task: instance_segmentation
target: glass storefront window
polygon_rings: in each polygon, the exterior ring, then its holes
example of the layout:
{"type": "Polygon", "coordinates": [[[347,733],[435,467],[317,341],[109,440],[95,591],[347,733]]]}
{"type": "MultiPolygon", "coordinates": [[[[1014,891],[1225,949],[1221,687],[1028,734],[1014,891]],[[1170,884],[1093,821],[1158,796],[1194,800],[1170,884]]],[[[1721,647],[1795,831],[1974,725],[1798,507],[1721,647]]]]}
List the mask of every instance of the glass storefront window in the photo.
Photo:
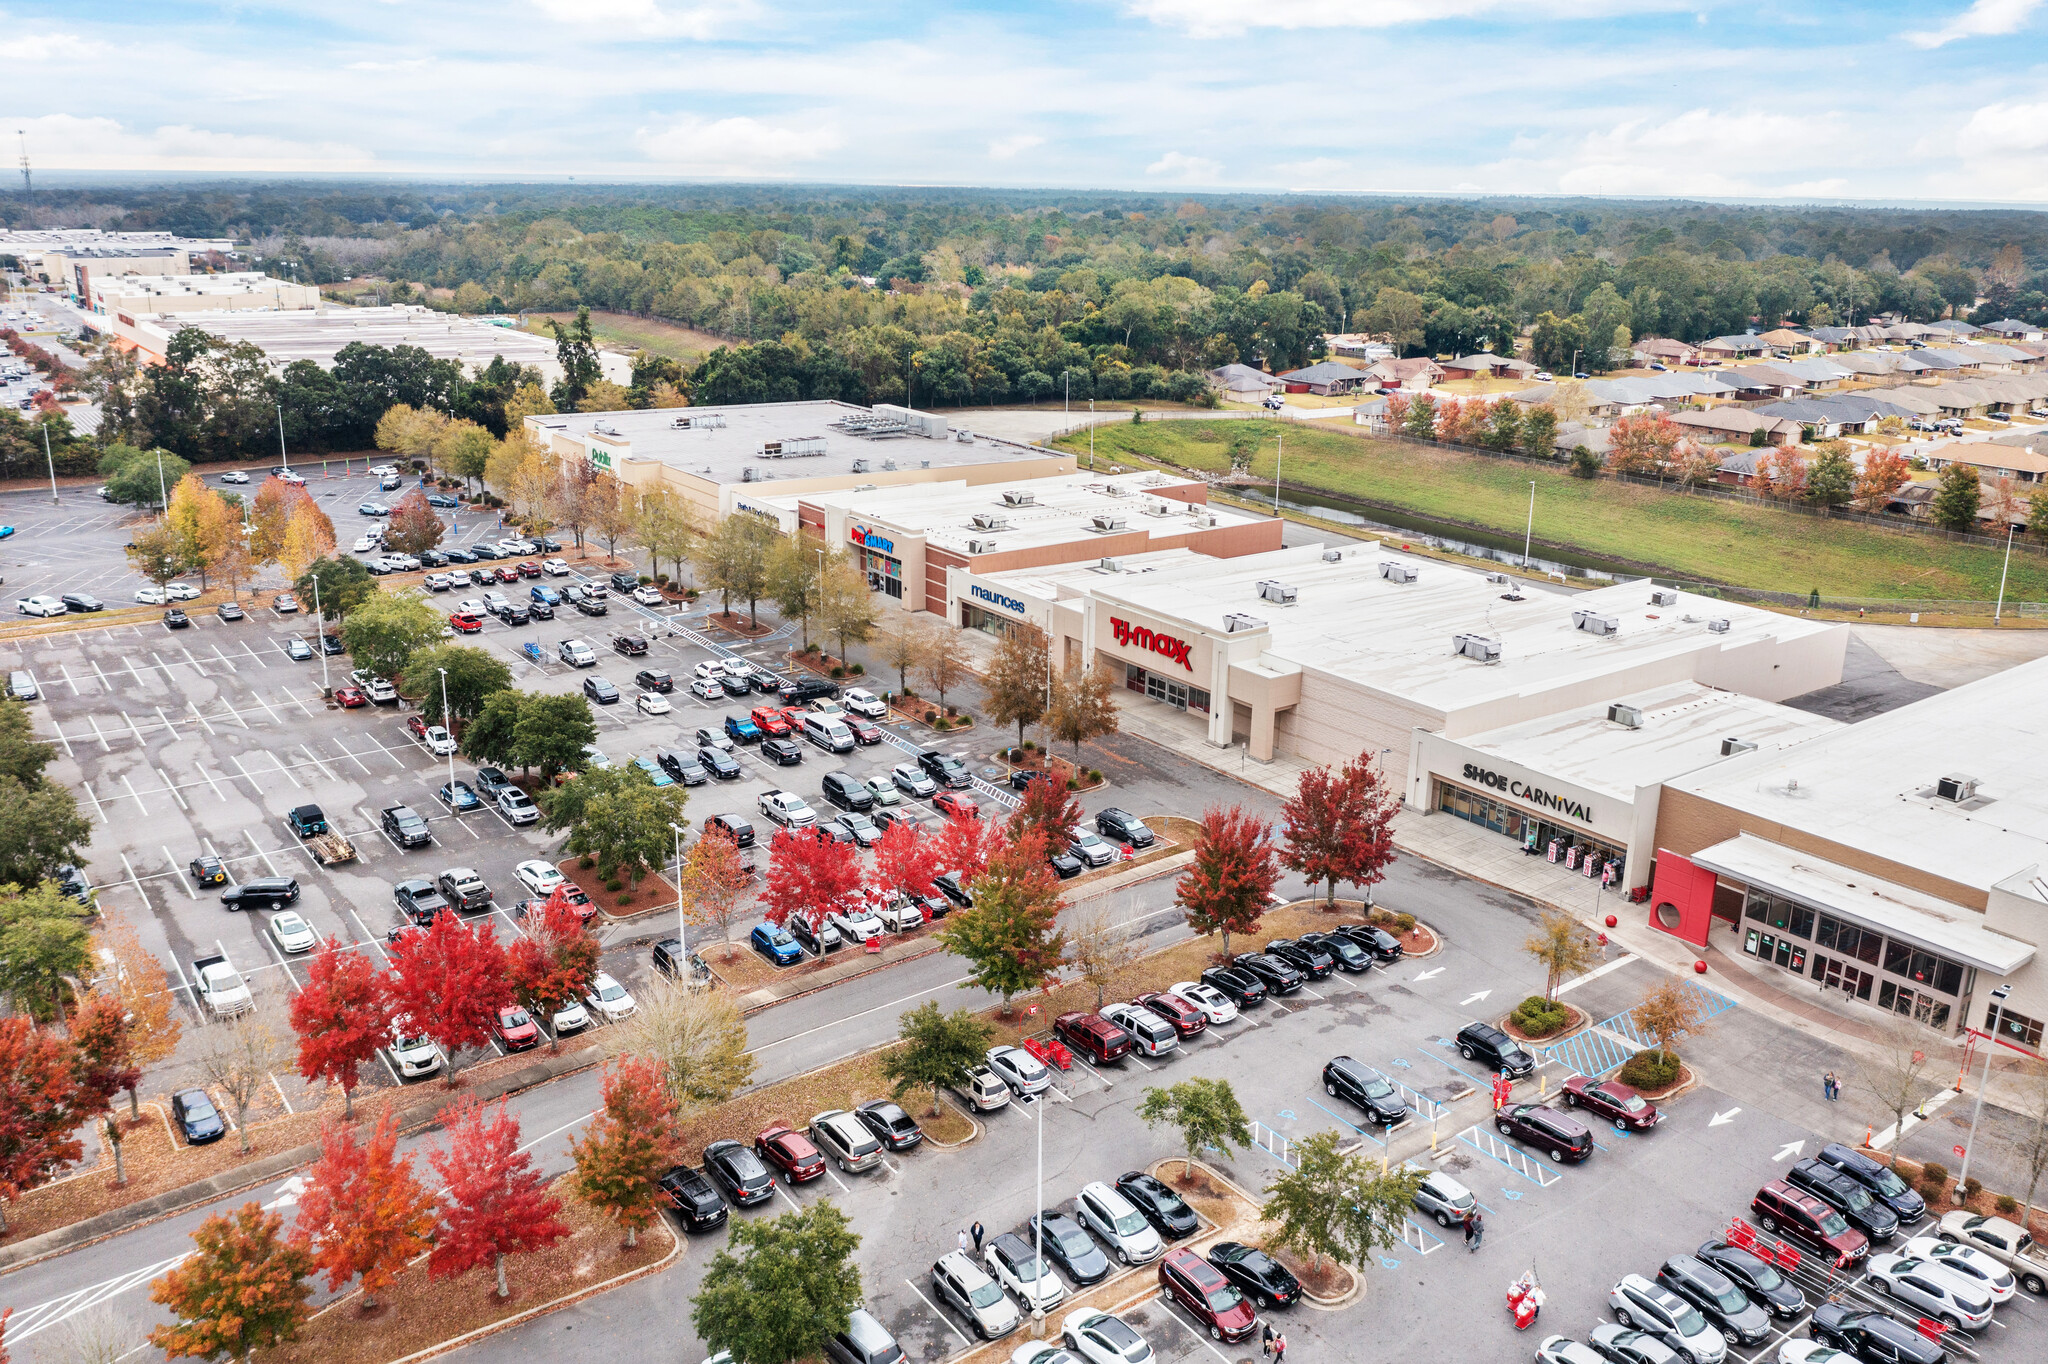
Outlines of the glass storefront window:
{"type": "Polygon", "coordinates": [[[1983,1028],[2002,1039],[2035,1050],[2040,1048],[2044,1033],[2044,1022],[1992,1005],[1987,1005],[1983,1028]]]}

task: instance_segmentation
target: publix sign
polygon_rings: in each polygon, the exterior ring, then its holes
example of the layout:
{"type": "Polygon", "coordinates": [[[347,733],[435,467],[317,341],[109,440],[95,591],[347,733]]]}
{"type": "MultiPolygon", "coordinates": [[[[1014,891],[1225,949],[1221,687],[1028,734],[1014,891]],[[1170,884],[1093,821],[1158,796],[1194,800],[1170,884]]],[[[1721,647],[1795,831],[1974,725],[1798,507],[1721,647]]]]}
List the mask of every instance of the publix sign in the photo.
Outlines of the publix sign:
{"type": "Polygon", "coordinates": [[[894,551],[893,541],[856,523],[850,530],[850,538],[852,542],[879,553],[890,554],[894,551]]]}
{"type": "Polygon", "coordinates": [[[1022,616],[1026,614],[1026,607],[1021,601],[1009,596],[993,592],[977,584],[969,584],[969,595],[978,600],[1022,616]]]}

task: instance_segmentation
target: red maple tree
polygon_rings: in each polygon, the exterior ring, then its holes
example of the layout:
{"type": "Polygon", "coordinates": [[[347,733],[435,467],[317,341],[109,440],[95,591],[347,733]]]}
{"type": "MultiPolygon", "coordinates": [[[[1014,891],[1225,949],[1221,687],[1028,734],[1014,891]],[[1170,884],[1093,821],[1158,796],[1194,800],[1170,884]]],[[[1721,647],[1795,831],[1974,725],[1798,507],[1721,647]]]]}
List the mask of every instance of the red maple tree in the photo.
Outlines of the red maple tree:
{"type": "MultiPolygon", "coordinates": [[[[70,1044],[47,1031],[36,1029],[28,1017],[17,1015],[0,1020],[0,1199],[17,1200],[24,1192],[46,1181],[56,1170],[82,1157],[82,1145],[73,1134],[82,1121],[70,1044]]],[[[0,1211],[0,1234],[6,1230],[4,1211],[0,1211]]]]}
{"type": "Polygon", "coordinates": [[[875,844],[873,879],[877,889],[887,892],[900,890],[919,897],[934,893],[933,876],[943,869],[940,863],[937,840],[925,832],[923,826],[897,820],[889,826],[875,844]]]}
{"type": "Polygon", "coordinates": [[[300,1194],[293,1238],[310,1247],[314,1269],[325,1274],[331,1292],[360,1276],[364,1310],[375,1307],[375,1299],[412,1260],[429,1249],[436,1222],[433,1197],[413,1174],[412,1156],[396,1156],[397,1126],[395,1116],[387,1109],[364,1144],[357,1144],[352,1126],[340,1120],[322,1125],[322,1156],[309,1168],[306,1189],[300,1194]]]}
{"type": "Polygon", "coordinates": [[[281,1236],[283,1218],[250,1201],[228,1215],[210,1215],[193,1234],[194,1250],[151,1284],[151,1300],[170,1308],[178,1321],[152,1327],[147,1340],[170,1358],[193,1357],[211,1361],[225,1355],[245,1363],[256,1349],[268,1350],[293,1339],[308,1316],[310,1257],[305,1248],[281,1236]]]}
{"type": "MultiPolygon", "coordinates": [[[[544,1020],[586,993],[596,974],[600,947],[587,930],[575,906],[552,897],[536,912],[530,912],[522,922],[522,935],[509,947],[506,979],[511,993],[532,1013],[544,1020]]],[[[559,1037],[550,1035],[550,1051],[559,1052],[559,1037]]]]}
{"type": "Polygon", "coordinates": [[[509,1297],[504,1258],[543,1249],[567,1237],[571,1229],[557,1218],[562,1203],[546,1191],[546,1182],[520,1147],[520,1126],[501,1100],[489,1111],[470,1095],[442,1116],[450,1146],[429,1153],[429,1161],[446,1184],[439,1207],[441,1222],[429,1260],[430,1277],[451,1279],[487,1262],[494,1264],[498,1297],[509,1297]]]}
{"type": "Polygon", "coordinates": [[[1280,875],[1269,823],[1237,806],[1227,808],[1212,807],[1204,813],[1194,850],[1194,860],[1177,884],[1175,897],[1191,929],[1201,935],[1222,933],[1224,957],[1229,957],[1229,934],[1256,932],[1280,875]]]}
{"type": "Polygon", "coordinates": [[[73,1053],[73,1073],[78,1089],[77,1112],[87,1118],[111,1113],[113,1094],[127,1089],[132,1097],[142,1075],[133,1058],[133,1037],[124,1006],[115,997],[95,994],[86,998],[72,1018],[69,1030],[73,1053]]]}
{"type": "Polygon", "coordinates": [[[1007,824],[1007,834],[1014,843],[1025,830],[1035,829],[1044,833],[1047,847],[1065,849],[1083,817],[1082,807],[1063,784],[1043,775],[1029,782],[1017,808],[1012,812],[1007,824]]]}
{"type": "Polygon", "coordinates": [[[814,829],[778,830],[770,846],[770,865],[762,898],[764,917],[776,925],[784,924],[792,913],[800,912],[815,922],[825,914],[850,902],[863,880],[855,845],[820,836],[814,829]]]}
{"type": "Polygon", "coordinates": [[[994,855],[1006,845],[1002,826],[965,815],[948,816],[935,835],[937,864],[941,869],[955,871],[963,885],[981,875],[994,855]]]}
{"type": "Polygon", "coordinates": [[[607,1068],[603,1086],[603,1108],[581,1138],[572,1142],[577,1193],[587,1202],[608,1212],[625,1228],[628,1248],[637,1244],[637,1232],[655,1219],[659,1192],[655,1181],[681,1159],[681,1148],[675,1132],[676,1111],[653,1059],[627,1055],[607,1068]]]}
{"type": "Polygon", "coordinates": [[[440,1046],[448,1058],[446,1073],[448,1087],[455,1087],[458,1051],[486,1043],[499,1008],[513,1001],[507,977],[507,953],[487,924],[466,925],[451,913],[437,914],[427,930],[402,933],[393,947],[388,996],[395,1013],[406,1016],[440,1046]]]}
{"type": "Polygon", "coordinates": [[[290,999],[289,1022],[298,1037],[297,1069],[307,1081],[323,1080],[343,1088],[346,1116],[353,1117],[352,1094],[359,1083],[359,1067],[372,1059],[389,1038],[388,982],[370,959],[329,937],[311,957],[306,985],[290,999]]]}
{"type": "Polygon", "coordinates": [[[1278,854],[1280,863],[1313,883],[1326,883],[1328,908],[1334,909],[1335,889],[1340,880],[1363,889],[1383,879],[1384,869],[1393,859],[1392,821],[1400,803],[1369,756],[1361,754],[1334,773],[1326,764],[1301,773],[1296,795],[1282,804],[1283,844],[1278,854]]]}

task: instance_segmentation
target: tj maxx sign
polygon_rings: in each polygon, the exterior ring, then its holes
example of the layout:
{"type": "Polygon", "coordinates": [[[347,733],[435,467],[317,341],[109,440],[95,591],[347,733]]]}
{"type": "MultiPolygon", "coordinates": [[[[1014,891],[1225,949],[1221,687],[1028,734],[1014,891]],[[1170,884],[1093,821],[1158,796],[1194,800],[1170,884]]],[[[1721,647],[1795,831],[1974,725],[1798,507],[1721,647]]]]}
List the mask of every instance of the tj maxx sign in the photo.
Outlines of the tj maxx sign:
{"type": "Polygon", "coordinates": [[[1159,654],[1193,672],[1190,656],[1191,643],[1147,628],[1133,626],[1121,618],[1111,618],[1112,633],[1116,643],[1159,654]]]}

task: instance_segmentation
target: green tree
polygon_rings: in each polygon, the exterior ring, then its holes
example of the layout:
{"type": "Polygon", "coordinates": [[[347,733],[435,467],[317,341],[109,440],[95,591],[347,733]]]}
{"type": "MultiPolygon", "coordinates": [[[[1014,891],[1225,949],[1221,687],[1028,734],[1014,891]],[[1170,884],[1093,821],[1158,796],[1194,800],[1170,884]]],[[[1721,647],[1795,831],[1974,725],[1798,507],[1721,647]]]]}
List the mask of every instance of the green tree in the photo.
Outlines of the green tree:
{"type": "Polygon", "coordinates": [[[188,548],[174,526],[166,520],[160,519],[133,533],[124,553],[135,570],[149,582],[160,587],[177,577],[191,565],[187,555],[188,548]]]}
{"type": "Polygon", "coordinates": [[[931,1090],[930,1114],[937,1114],[940,1088],[964,1086],[974,1070],[983,1064],[994,1028],[963,1007],[944,1014],[936,1001],[929,1001],[899,1016],[899,1046],[884,1054],[882,1072],[892,1083],[892,1095],[900,1102],[914,1090],[931,1090]]]}
{"type": "Polygon", "coordinates": [[[510,668],[495,655],[479,648],[444,642],[414,653],[404,669],[402,689],[406,695],[418,698],[419,707],[429,723],[447,725],[451,720],[466,722],[478,716],[491,697],[512,687],[510,668]],[[441,670],[446,670],[445,689],[447,708],[444,714],[441,670]]]}
{"type": "Polygon", "coordinates": [[[878,618],[875,593],[870,590],[865,575],[852,563],[843,557],[835,561],[828,559],[818,599],[817,614],[821,632],[837,638],[839,658],[846,660],[851,643],[865,643],[873,634],[878,618]]]}
{"type": "Polygon", "coordinates": [[[2038,539],[2048,540],[2048,492],[2037,492],[2030,495],[2028,502],[2028,531],[2038,539]]]}
{"type": "Polygon", "coordinates": [[[558,410],[574,410],[593,386],[602,380],[602,373],[587,306],[579,307],[575,321],[566,327],[557,319],[549,319],[549,325],[556,337],[558,360],[564,374],[554,387],[551,397],[558,410]]]}
{"type": "Polygon", "coordinates": [[[648,870],[664,861],[673,844],[673,826],[685,825],[686,790],[679,783],[657,788],[647,772],[634,763],[582,771],[576,778],[540,793],[539,802],[545,826],[553,833],[568,828],[567,853],[595,858],[600,872],[608,877],[622,873],[637,882],[648,870]]]}
{"type": "Polygon", "coordinates": [[[0,886],[0,987],[38,1006],[49,1005],[49,1016],[56,1016],[63,977],[84,979],[92,960],[88,933],[79,916],[80,906],[63,894],[52,882],[44,881],[25,890],[15,885],[0,886]]]}
{"type": "Polygon", "coordinates": [[[819,537],[801,531],[796,535],[781,538],[775,542],[768,559],[768,593],[785,619],[799,621],[803,648],[809,650],[809,629],[818,610],[824,562],[834,557],[819,537]]]}
{"type": "Polygon", "coordinates": [[[1009,845],[992,857],[985,871],[971,883],[974,906],[949,915],[938,937],[948,949],[968,962],[973,971],[961,988],[981,988],[1001,996],[1005,1014],[1009,1012],[1013,995],[1041,986],[1058,969],[1066,941],[1056,922],[1061,905],[1059,882],[1043,858],[1043,841],[1028,838],[1024,843],[1009,845]]]}
{"type": "Polygon", "coordinates": [[[1339,1137],[1335,1131],[1321,1131],[1295,1143],[1291,1152],[1299,1163],[1268,1185],[1260,1219],[1280,1228],[1272,1243],[1307,1255],[1317,1269],[1326,1258],[1356,1268],[1364,1268],[1377,1250],[1393,1248],[1402,1241],[1402,1226],[1426,1171],[1403,1164],[1382,1175],[1376,1162],[1338,1153],[1339,1137]]]}
{"type": "Polygon", "coordinates": [[[1560,984],[1567,978],[1581,974],[1600,960],[1600,950],[1583,926],[1569,915],[1556,910],[1544,913],[1537,931],[1524,940],[1523,951],[1546,968],[1546,999],[1555,1001],[1560,984]]]}
{"type": "Polygon", "coordinates": [[[1556,411],[1546,403],[1529,409],[1523,414],[1520,438],[1521,448],[1530,455],[1545,458],[1556,458],[1555,443],[1558,424],[1556,411]]]}
{"type": "Polygon", "coordinates": [[[596,725],[588,701],[579,694],[529,696],[521,707],[514,731],[514,746],[520,768],[539,768],[544,783],[550,783],[561,771],[579,768],[584,764],[584,750],[596,742],[596,725]]]}
{"type": "Polygon", "coordinates": [[[1178,1129],[1185,1145],[1184,1175],[1187,1181],[1192,1181],[1192,1161],[1203,1148],[1215,1147],[1226,1161],[1234,1155],[1234,1149],[1253,1144],[1247,1118],[1228,1080],[1195,1077],[1164,1088],[1148,1087],[1136,1114],[1150,1127],[1164,1124],[1178,1129]]]}
{"type": "Polygon", "coordinates": [[[1806,493],[1809,500],[1822,507],[1831,508],[1845,504],[1854,496],[1857,472],[1845,444],[1839,441],[1822,442],[1807,469],[1806,493]]]}
{"type": "Polygon", "coordinates": [[[722,610],[729,615],[734,598],[748,602],[751,628],[757,624],[757,602],[770,592],[769,559],[780,533],[772,523],[751,514],[733,514],[722,520],[714,531],[698,541],[695,563],[704,586],[721,594],[722,610]]]}
{"type": "Polygon", "coordinates": [[[1973,466],[1953,462],[1939,473],[1936,493],[1930,505],[1931,516],[1938,525],[1953,532],[1971,532],[1978,528],[1978,512],[1982,499],[1982,489],[1979,475],[1973,466]]]}
{"type": "Polygon", "coordinates": [[[33,786],[41,780],[46,766],[55,758],[55,746],[37,739],[33,732],[33,722],[24,703],[11,697],[0,697],[0,777],[11,777],[24,785],[33,786]]]}
{"type": "Polygon", "coordinates": [[[1435,398],[1426,392],[1418,395],[1409,403],[1403,426],[1405,434],[1420,439],[1432,439],[1435,434],[1437,410],[1435,398]]]}
{"type": "Polygon", "coordinates": [[[984,708],[993,724],[1017,726],[1019,745],[1024,741],[1026,727],[1038,723],[1047,713],[1051,680],[1048,646],[1045,633],[1022,621],[1012,623],[1003,634],[985,675],[984,708]]]}
{"type": "Polygon", "coordinates": [[[461,748],[464,755],[479,763],[503,767],[522,766],[517,736],[517,726],[524,706],[533,694],[508,689],[494,692],[487,696],[474,719],[464,729],[461,739],[461,748]]]}
{"type": "Polygon", "coordinates": [[[28,784],[10,776],[0,776],[0,884],[34,885],[54,876],[60,867],[82,861],[81,849],[91,838],[92,824],[80,815],[75,798],[68,789],[42,778],[28,784]]]}
{"type": "Polygon", "coordinates": [[[1602,456],[1582,443],[1573,447],[1569,457],[1570,468],[1573,476],[1585,479],[1592,479],[1598,476],[1604,467],[1604,460],[1602,456]]]}
{"type": "Polygon", "coordinates": [[[116,443],[108,447],[99,464],[99,471],[105,481],[108,501],[130,506],[157,507],[165,504],[169,492],[192,468],[188,461],[166,451],[141,449],[116,443]]]}
{"type": "Polygon", "coordinates": [[[436,436],[433,445],[433,456],[437,464],[446,474],[462,480],[466,484],[479,482],[483,478],[488,461],[497,444],[489,430],[471,421],[458,421],[451,424],[436,436]]]}
{"type": "Polygon", "coordinates": [[[317,559],[293,582],[294,593],[305,607],[312,608],[316,599],[314,584],[318,584],[317,600],[323,619],[343,620],[351,611],[378,594],[378,584],[362,561],[351,556],[330,556],[317,559]]]}
{"type": "Polygon", "coordinates": [[[195,1251],[151,1285],[151,1300],[170,1308],[177,1322],[152,1328],[148,1340],[171,1358],[192,1357],[213,1361],[225,1356],[245,1362],[256,1349],[269,1349],[293,1340],[307,1317],[311,1286],[307,1281],[314,1269],[310,1250],[284,1237],[282,1215],[266,1212],[250,1201],[229,1216],[211,1215],[194,1234],[195,1251]]]}
{"type": "Polygon", "coordinates": [[[351,610],[341,626],[342,642],[358,667],[387,680],[401,677],[414,653],[437,643],[447,622],[443,615],[418,596],[378,594],[351,610]]]}
{"type": "Polygon", "coordinates": [[[710,1353],[727,1352],[737,1364],[790,1364],[816,1355],[821,1341],[846,1329],[851,1315],[864,1302],[860,1270],[853,1257],[861,1242],[844,1214],[827,1198],[772,1220],[733,1220],[726,1245],[713,1256],[692,1305],[691,1325],[710,1353]]]}

